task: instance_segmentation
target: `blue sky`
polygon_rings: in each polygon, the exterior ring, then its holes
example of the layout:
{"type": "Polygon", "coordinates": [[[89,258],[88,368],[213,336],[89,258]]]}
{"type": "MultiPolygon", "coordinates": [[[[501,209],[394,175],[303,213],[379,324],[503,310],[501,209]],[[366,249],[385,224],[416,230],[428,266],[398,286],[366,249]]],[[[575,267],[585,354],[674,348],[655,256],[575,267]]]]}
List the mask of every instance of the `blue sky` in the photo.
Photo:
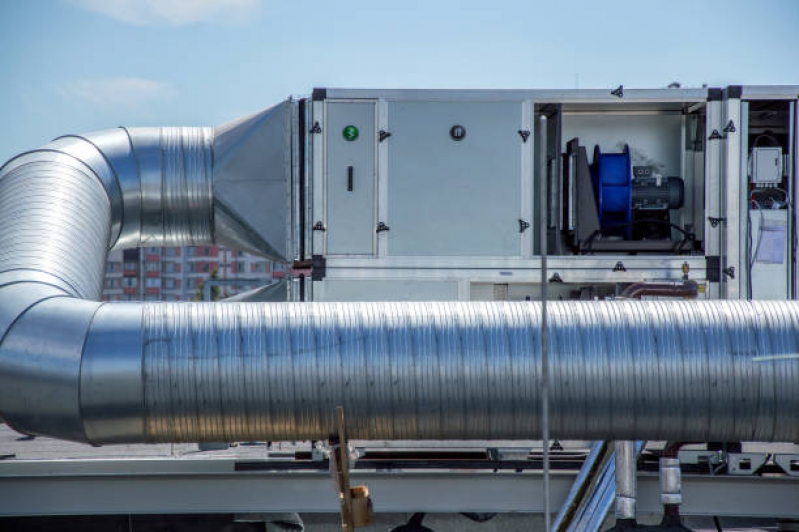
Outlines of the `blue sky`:
{"type": "Polygon", "coordinates": [[[122,0],[0,0],[0,160],[40,145],[61,134],[124,125],[216,125],[273,104],[291,94],[307,94],[314,86],[456,88],[612,87],[622,83],[627,87],[661,87],[678,80],[685,86],[741,84],[799,84],[799,0],[655,0],[471,1],[400,1],[122,0]]]}

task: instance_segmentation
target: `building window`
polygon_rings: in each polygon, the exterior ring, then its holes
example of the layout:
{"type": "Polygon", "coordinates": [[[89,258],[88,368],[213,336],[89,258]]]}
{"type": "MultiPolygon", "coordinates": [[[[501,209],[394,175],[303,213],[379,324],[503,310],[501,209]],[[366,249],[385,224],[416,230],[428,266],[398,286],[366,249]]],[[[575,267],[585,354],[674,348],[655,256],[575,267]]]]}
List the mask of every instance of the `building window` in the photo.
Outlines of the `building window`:
{"type": "Polygon", "coordinates": [[[122,278],[122,286],[127,288],[136,287],[137,285],[137,279],[134,277],[124,277],[126,278],[122,278]]]}
{"type": "Polygon", "coordinates": [[[112,273],[119,272],[121,264],[118,262],[107,262],[106,265],[106,272],[108,273],[112,273]]]}
{"type": "Polygon", "coordinates": [[[208,273],[210,270],[210,264],[207,262],[195,262],[193,263],[189,263],[189,273],[208,273]]]}
{"type": "Polygon", "coordinates": [[[265,273],[270,271],[269,264],[268,262],[264,261],[259,261],[252,265],[252,271],[258,273],[265,273]]]}
{"type": "Polygon", "coordinates": [[[169,262],[163,262],[162,265],[162,272],[167,273],[179,273],[181,270],[179,263],[169,262]]]}
{"type": "Polygon", "coordinates": [[[156,288],[160,287],[160,279],[158,278],[147,278],[145,281],[145,286],[148,288],[156,288]]]}
{"type": "Polygon", "coordinates": [[[145,263],[145,270],[149,272],[154,272],[159,271],[159,263],[157,262],[151,262],[149,261],[145,263]]]}
{"type": "Polygon", "coordinates": [[[135,270],[137,269],[138,263],[134,262],[125,262],[124,265],[124,269],[127,271],[135,270]]]}
{"type": "Polygon", "coordinates": [[[160,254],[160,248],[156,247],[146,247],[145,249],[147,254],[153,255],[157,255],[160,254]]]}

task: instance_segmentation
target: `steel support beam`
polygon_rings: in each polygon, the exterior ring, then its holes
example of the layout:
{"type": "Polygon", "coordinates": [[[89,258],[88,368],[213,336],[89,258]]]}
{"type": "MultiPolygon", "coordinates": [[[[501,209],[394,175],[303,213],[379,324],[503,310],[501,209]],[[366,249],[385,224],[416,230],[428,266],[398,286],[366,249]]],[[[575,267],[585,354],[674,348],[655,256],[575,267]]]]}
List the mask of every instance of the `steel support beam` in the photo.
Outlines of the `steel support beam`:
{"type": "MultiPolygon", "coordinates": [[[[177,513],[338,512],[337,494],[327,472],[307,471],[279,472],[235,471],[235,459],[58,460],[14,461],[0,464],[0,515],[164,514],[177,513]]],[[[435,470],[425,471],[353,471],[351,482],[370,486],[375,512],[517,512],[540,513],[543,509],[543,479],[540,471],[511,472],[435,470]]],[[[684,475],[682,514],[703,515],[799,518],[799,477],[751,477],[684,475]]],[[[658,476],[652,472],[638,475],[638,515],[661,513],[658,476]]],[[[552,507],[556,508],[563,504],[577,472],[553,472],[551,483],[552,507]]]]}

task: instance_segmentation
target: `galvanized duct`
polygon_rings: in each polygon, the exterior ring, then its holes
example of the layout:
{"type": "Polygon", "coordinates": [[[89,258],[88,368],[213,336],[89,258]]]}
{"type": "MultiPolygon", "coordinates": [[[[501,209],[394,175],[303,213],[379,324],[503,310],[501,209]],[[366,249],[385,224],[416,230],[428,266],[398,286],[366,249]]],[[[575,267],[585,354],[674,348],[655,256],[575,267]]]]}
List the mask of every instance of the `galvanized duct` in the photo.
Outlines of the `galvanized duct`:
{"type": "MultiPolygon", "coordinates": [[[[324,438],[331,432],[333,407],[344,405],[352,438],[447,439],[536,438],[540,430],[540,308],[535,303],[305,304],[104,304],[88,301],[99,296],[106,248],[113,246],[198,243],[214,239],[213,144],[207,130],[120,130],[81,138],[63,138],[50,147],[12,159],[0,172],[0,416],[20,431],[94,443],[324,438]]],[[[553,302],[549,308],[550,401],[552,437],[585,439],[752,440],[799,441],[799,362],[781,356],[799,352],[799,305],[787,302],[553,302]]],[[[268,248],[256,239],[249,244],[268,248]]]]}
{"type": "MultiPolygon", "coordinates": [[[[345,406],[351,437],[362,439],[528,439],[540,436],[540,306],[535,303],[445,303],[177,304],[105,305],[97,312],[84,350],[81,377],[81,394],[87,431],[90,441],[214,441],[319,439],[333,432],[333,407],[345,406]],[[108,405],[128,413],[128,423],[118,423],[108,405]],[[108,363],[112,360],[128,360],[124,367],[108,363]],[[108,432],[111,420],[120,432],[108,432]]],[[[647,302],[552,302],[550,309],[551,413],[553,438],[676,439],[698,441],[799,440],[799,364],[790,360],[757,360],[799,350],[799,310],[794,303],[698,302],[651,301],[647,302]]]]}

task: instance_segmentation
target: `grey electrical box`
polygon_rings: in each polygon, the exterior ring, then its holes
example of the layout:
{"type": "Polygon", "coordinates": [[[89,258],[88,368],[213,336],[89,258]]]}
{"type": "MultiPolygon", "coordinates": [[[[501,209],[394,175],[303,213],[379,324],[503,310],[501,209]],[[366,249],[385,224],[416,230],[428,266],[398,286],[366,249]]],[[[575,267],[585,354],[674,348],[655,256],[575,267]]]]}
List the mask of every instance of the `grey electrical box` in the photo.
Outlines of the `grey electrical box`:
{"type": "Polygon", "coordinates": [[[766,185],[770,184],[774,185],[779,184],[782,180],[782,147],[755,147],[752,151],[752,160],[751,179],[752,183],[766,185]]]}

